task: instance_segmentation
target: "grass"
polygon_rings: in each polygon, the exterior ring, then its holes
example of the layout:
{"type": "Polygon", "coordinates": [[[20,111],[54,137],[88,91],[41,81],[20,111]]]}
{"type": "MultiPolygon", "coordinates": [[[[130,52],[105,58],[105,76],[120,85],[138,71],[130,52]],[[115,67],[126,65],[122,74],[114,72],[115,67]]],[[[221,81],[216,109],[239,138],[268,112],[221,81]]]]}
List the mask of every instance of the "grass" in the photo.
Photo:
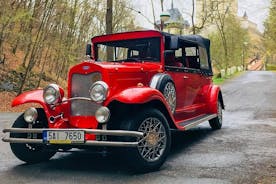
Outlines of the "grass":
{"type": "Polygon", "coordinates": [[[217,85],[221,85],[222,84],[229,79],[236,77],[242,74],[244,72],[237,72],[233,74],[234,75],[223,77],[225,78],[219,78],[214,76],[213,79],[213,84],[217,85]]]}
{"type": "Polygon", "coordinates": [[[213,77],[213,82],[215,85],[219,85],[223,83],[225,80],[225,78],[219,78],[213,77]]]}
{"type": "Polygon", "coordinates": [[[266,70],[269,71],[276,71],[276,65],[267,64],[266,66],[266,70]]]}

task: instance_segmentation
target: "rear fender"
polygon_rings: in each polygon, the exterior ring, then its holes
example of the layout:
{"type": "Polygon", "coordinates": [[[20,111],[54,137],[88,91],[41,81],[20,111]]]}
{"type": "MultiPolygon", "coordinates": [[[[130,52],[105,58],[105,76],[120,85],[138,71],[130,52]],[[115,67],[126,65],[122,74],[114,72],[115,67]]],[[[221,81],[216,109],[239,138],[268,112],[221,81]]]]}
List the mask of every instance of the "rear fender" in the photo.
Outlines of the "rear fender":
{"type": "Polygon", "coordinates": [[[209,109],[210,113],[217,113],[217,102],[220,101],[222,106],[222,109],[225,109],[225,107],[223,99],[221,90],[219,86],[215,85],[214,85],[210,87],[209,96],[209,100],[208,98],[209,104],[209,109]]]}

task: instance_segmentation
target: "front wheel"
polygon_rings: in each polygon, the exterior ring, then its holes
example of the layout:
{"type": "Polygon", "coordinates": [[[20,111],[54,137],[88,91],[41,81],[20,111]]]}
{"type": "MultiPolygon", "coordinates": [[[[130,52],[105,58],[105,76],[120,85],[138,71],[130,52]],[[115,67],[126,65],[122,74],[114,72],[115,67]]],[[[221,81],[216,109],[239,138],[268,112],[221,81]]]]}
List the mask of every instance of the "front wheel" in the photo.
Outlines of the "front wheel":
{"type": "MultiPolygon", "coordinates": [[[[10,146],[12,151],[17,158],[27,163],[36,163],[46,161],[50,159],[56,152],[52,150],[47,149],[47,145],[37,144],[32,144],[14,143],[10,143],[10,146]]],[[[48,122],[45,122],[46,118],[44,111],[41,109],[37,109],[38,111],[38,120],[37,118],[38,123],[34,124],[32,128],[45,128],[45,124],[48,122]]],[[[17,133],[12,133],[11,132],[10,137],[15,138],[42,138],[42,134],[37,134],[17,133]]],[[[12,127],[15,128],[28,128],[28,124],[24,119],[23,114],[21,114],[16,120],[13,125],[12,127]]]]}
{"type": "Polygon", "coordinates": [[[209,119],[209,123],[212,129],[214,130],[221,129],[222,125],[223,116],[222,115],[222,105],[220,101],[218,99],[217,106],[217,115],[218,115],[217,117],[210,120],[209,119]]]}
{"type": "MultiPolygon", "coordinates": [[[[171,144],[171,135],[168,123],[166,119],[161,112],[155,109],[146,109],[134,115],[134,117],[127,117],[125,121],[122,121],[121,128],[125,130],[139,131],[144,133],[144,137],[136,139],[139,143],[136,148],[127,148],[123,153],[127,154],[123,156],[128,160],[129,165],[137,172],[146,172],[155,170],[159,169],[166,159],[169,153],[171,144]]],[[[131,138],[126,138],[129,142],[131,138]]]]}

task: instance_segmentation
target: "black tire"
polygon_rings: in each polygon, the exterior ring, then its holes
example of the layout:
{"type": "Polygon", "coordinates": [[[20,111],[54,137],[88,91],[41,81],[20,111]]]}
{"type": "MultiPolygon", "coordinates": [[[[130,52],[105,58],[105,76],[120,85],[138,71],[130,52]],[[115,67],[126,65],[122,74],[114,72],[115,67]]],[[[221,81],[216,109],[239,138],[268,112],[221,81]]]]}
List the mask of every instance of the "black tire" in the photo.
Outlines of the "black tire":
{"type": "Polygon", "coordinates": [[[222,113],[222,105],[220,101],[218,99],[217,105],[218,105],[217,109],[218,107],[218,115],[217,117],[210,120],[209,119],[209,123],[212,129],[215,130],[221,129],[222,125],[223,118],[222,113]]]}
{"type": "Polygon", "coordinates": [[[174,113],[176,108],[176,92],[175,85],[172,79],[169,75],[163,74],[157,74],[158,80],[155,86],[155,88],[161,92],[164,96],[169,105],[171,112],[174,113]],[[166,90],[170,89],[170,94],[167,93],[166,90]]]}
{"type": "MultiPolygon", "coordinates": [[[[141,138],[138,138],[139,143],[138,147],[132,148],[127,148],[123,149],[122,155],[127,161],[126,163],[136,172],[142,173],[157,170],[160,168],[165,161],[170,151],[171,143],[171,134],[168,123],[166,119],[161,112],[155,109],[146,109],[137,113],[132,116],[129,115],[121,124],[121,130],[128,130],[137,131],[145,132],[145,137],[141,138]],[[152,125],[156,124],[156,128],[158,128],[158,132],[154,130],[150,133],[147,130],[146,124],[150,123],[154,123],[152,125]],[[148,155],[143,152],[144,151],[148,151],[148,155]],[[162,135],[163,139],[160,139],[160,135],[162,135]],[[164,132],[161,134],[157,134],[160,132],[164,132]],[[150,157],[152,156],[152,158],[147,158],[150,157]],[[142,129],[146,129],[145,131],[142,129]]],[[[137,138],[122,138],[126,141],[137,141],[137,138]]]]}
{"type": "MultiPolygon", "coordinates": [[[[17,158],[27,163],[37,163],[49,160],[56,152],[56,151],[51,150],[47,149],[47,145],[37,144],[32,144],[14,143],[10,143],[10,146],[12,151],[17,158]]],[[[37,109],[38,113],[38,117],[37,121],[40,123],[36,123],[32,128],[43,128],[48,127],[47,125],[46,116],[43,110],[44,109],[37,109]]],[[[29,123],[25,122],[23,114],[21,114],[15,121],[12,127],[15,128],[27,128],[29,123]]],[[[11,132],[10,137],[15,138],[27,138],[28,134],[24,133],[12,133],[11,132]]],[[[37,134],[37,138],[42,138],[42,134],[37,134]]]]}

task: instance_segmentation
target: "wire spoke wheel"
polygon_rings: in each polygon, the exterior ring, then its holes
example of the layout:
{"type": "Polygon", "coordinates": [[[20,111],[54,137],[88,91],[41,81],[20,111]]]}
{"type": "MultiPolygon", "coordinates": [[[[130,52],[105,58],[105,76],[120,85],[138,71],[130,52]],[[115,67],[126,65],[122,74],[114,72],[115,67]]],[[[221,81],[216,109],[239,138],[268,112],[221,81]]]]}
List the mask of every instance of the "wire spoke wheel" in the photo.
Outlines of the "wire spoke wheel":
{"type": "Polygon", "coordinates": [[[171,111],[174,113],[176,106],[176,91],[173,83],[171,82],[169,82],[165,85],[163,94],[170,107],[171,111]]]}
{"type": "Polygon", "coordinates": [[[143,132],[145,136],[143,138],[139,138],[138,141],[139,142],[138,146],[138,150],[141,156],[146,160],[150,162],[152,162],[158,160],[162,155],[163,154],[166,147],[167,137],[166,133],[165,128],[159,119],[151,117],[149,118],[148,118],[143,121],[138,129],[138,131],[143,132]]]}

